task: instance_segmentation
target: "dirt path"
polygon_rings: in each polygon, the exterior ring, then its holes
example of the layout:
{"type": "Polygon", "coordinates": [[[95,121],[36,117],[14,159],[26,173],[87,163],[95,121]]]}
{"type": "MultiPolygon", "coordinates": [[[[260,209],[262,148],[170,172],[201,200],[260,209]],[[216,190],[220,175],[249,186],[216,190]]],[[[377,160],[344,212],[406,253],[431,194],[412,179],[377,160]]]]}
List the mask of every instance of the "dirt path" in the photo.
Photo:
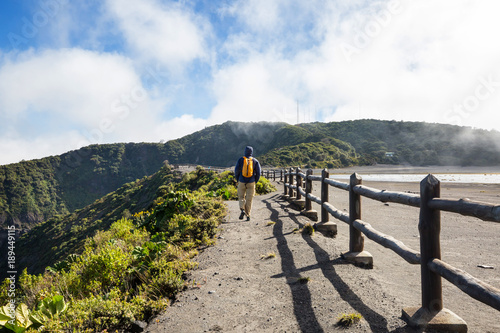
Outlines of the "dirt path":
{"type": "MultiPolygon", "coordinates": [[[[362,269],[346,263],[339,255],[348,248],[348,228],[343,222],[337,222],[340,232],[334,240],[317,233],[311,236],[293,231],[311,222],[281,199],[281,186],[280,191],[255,198],[252,222],[238,220],[239,211],[237,202],[228,202],[229,216],[222,226],[216,246],[205,249],[196,259],[200,267],[189,274],[190,287],[184,291],[166,312],[151,321],[145,332],[299,332],[416,332],[401,319],[401,308],[420,305],[419,267],[410,265],[393,253],[366,239],[364,247],[374,255],[374,269],[362,269]],[[337,319],[343,313],[359,313],[364,317],[361,322],[347,330],[336,326],[337,319]],[[307,283],[300,283],[300,277],[310,279],[307,283]]],[[[464,296],[453,286],[444,285],[444,296],[445,306],[460,315],[469,325],[469,332],[500,332],[498,312],[464,296]]],[[[371,203],[367,202],[364,209],[374,212],[386,222],[394,220],[393,224],[387,224],[383,230],[418,250],[418,230],[405,227],[406,220],[413,225],[418,212],[404,207],[404,212],[398,208],[385,212],[389,207],[381,203],[371,203]]],[[[335,206],[342,209],[346,208],[347,195],[332,191],[331,198],[337,202],[335,206]]],[[[497,281],[498,275],[496,270],[488,282],[497,281]]],[[[445,246],[448,233],[443,234],[445,246]]],[[[498,260],[485,263],[496,265],[498,260]]],[[[471,260],[466,256],[459,261],[471,260]]],[[[499,234],[490,241],[495,242],[499,234]]],[[[492,270],[483,274],[491,274],[492,270]]]]}

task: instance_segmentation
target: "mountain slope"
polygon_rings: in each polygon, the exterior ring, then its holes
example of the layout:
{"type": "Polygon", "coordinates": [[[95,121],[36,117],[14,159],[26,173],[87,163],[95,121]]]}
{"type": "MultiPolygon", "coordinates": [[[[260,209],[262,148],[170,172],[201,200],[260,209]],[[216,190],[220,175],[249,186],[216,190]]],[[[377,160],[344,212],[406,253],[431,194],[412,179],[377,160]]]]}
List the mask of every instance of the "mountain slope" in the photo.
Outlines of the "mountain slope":
{"type": "Polygon", "coordinates": [[[357,153],[372,163],[406,163],[412,165],[474,165],[478,166],[497,165],[500,161],[500,132],[450,125],[413,122],[371,120],[356,120],[339,122],[302,124],[299,126],[317,135],[327,135],[350,143],[355,148],[357,153]],[[385,152],[395,152],[395,158],[386,158],[385,152]]]}
{"type": "Polygon", "coordinates": [[[84,207],[124,184],[155,173],[165,160],[175,164],[185,163],[229,167],[241,156],[246,145],[252,145],[257,158],[262,157],[263,164],[278,166],[292,166],[333,167],[360,164],[385,163],[404,163],[414,165],[498,165],[500,161],[500,133],[457,126],[416,122],[406,122],[371,120],[350,121],[293,125],[262,122],[254,123],[228,122],[210,127],[164,144],[154,143],[128,143],[93,145],[57,156],[14,164],[0,166],[0,227],[0,244],[5,237],[7,225],[15,225],[19,231],[23,231],[58,214],[65,214],[84,207]],[[305,156],[298,158],[299,151],[306,152],[305,156]],[[303,151],[305,143],[309,148],[303,151]],[[329,142],[333,147],[325,147],[329,142]]]}
{"type": "MultiPolygon", "coordinates": [[[[45,267],[65,258],[68,254],[81,252],[83,244],[85,239],[92,236],[96,231],[108,229],[111,224],[122,217],[129,217],[134,214],[147,209],[165,186],[172,182],[179,182],[181,177],[180,173],[174,173],[169,166],[164,166],[154,175],[124,185],[117,190],[106,195],[87,206],[72,213],[64,215],[58,215],[34,227],[17,242],[16,248],[17,266],[18,271],[29,266],[29,272],[41,273],[45,267]]],[[[7,260],[3,260],[1,266],[7,260]]]]}
{"type": "Polygon", "coordinates": [[[124,184],[154,173],[161,167],[163,161],[167,159],[166,146],[159,144],[128,144],[93,145],[58,156],[54,156],[32,161],[25,161],[0,167],[0,225],[16,225],[18,229],[23,229],[58,214],[64,214],[87,205],[124,184]]]}
{"type": "Polygon", "coordinates": [[[242,123],[229,121],[223,124],[212,126],[179,139],[170,141],[166,145],[170,147],[169,152],[175,151],[174,147],[183,152],[174,156],[170,154],[169,161],[172,163],[190,163],[206,165],[223,166],[227,167],[234,165],[236,161],[243,153],[246,146],[249,145],[255,147],[255,154],[260,155],[276,147],[276,141],[280,134],[280,130],[291,126],[284,123],[270,123],[266,122],[250,123],[242,123]]]}
{"type": "Polygon", "coordinates": [[[280,148],[276,148],[259,157],[259,161],[265,165],[271,165],[279,167],[296,166],[303,166],[306,168],[335,168],[346,167],[359,164],[359,160],[354,148],[346,143],[332,138],[328,139],[324,138],[323,141],[317,142],[299,143],[301,144],[280,148]]]}

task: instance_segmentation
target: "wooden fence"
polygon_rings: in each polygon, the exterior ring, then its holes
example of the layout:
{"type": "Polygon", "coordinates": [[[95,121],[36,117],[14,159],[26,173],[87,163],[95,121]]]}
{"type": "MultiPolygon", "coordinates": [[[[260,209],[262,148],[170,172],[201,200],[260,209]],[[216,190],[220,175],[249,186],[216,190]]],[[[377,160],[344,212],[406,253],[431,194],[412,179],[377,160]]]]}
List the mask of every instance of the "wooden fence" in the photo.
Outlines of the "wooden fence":
{"type": "Polygon", "coordinates": [[[356,173],[351,175],[349,183],[342,183],[329,178],[329,173],[325,168],[320,176],[314,175],[310,168],[305,174],[298,168],[290,170],[265,170],[264,174],[267,178],[284,180],[284,196],[297,203],[307,211],[312,212],[311,201],[321,205],[321,221],[315,224],[316,228],[336,233],[336,224],[329,221],[330,216],[349,224],[349,252],[343,255],[349,261],[371,267],[373,263],[371,255],[364,250],[364,235],[375,242],[392,250],[410,264],[421,264],[421,285],[422,307],[403,308],[403,317],[411,326],[426,327],[431,329],[467,332],[467,325],[462,319],[449,310],[443,308],[441,277],[446,279],[468,295],[500,311],[500,290],[479,280],[462,270],[454,267],[441,260],[440,238],[441,210],[474,217],[487,221],[500,222],[500,205],[476,202],[467,199],[453,200],[440,198],[440,181],[430,173],[420,184],[420,195],[398,192],[384,191],[362,185],[362,178],[356,173]],[[376,230],[368,223],[361,220],[361,196],[387,203],[391,202],[420,208],[418,229],[420,234],[420,252],[410,249],[401,242],[376,230]],[[349,192],[349,215],[337,209],[328,200],[328,190],[329,185],[349,192]],[[321,198],[312,195],[313,182],[321,182],[321,198]]]}

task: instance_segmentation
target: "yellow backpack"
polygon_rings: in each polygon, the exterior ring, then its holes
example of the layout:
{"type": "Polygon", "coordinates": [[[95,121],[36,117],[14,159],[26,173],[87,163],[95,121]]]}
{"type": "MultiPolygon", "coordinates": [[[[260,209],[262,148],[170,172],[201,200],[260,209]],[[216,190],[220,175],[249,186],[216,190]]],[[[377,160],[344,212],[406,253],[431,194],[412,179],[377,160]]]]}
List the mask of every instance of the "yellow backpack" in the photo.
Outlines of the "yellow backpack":
{"type": "Polygon", "coordinates": [[[249,178],[253,176],[253,162],[252,157],[246,158],[244,155],[243,160],[244,158],[243,162],[242,175],[247,178],[249,178]]]}

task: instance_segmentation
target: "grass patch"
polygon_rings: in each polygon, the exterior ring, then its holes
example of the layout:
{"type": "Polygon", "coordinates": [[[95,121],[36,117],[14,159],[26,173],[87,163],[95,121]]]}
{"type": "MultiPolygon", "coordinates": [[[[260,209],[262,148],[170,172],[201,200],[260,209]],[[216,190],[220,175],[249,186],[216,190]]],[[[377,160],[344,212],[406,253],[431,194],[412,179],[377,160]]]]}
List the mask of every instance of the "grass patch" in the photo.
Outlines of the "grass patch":
{"type": "Polygon", "coordinates": [[[268,221],[270,222],[266,222],[268,223],[265,225],[270,226],[277,224],[275,223],[277,222],[272,221],[268,221]]]}
{"type": "Polygon", "coordinates": [[[302,284],[306,284],[311,281],[310,277],[301,277],[299,278],[298,278],[297,282],[302,284]]]}
{"type": "Polygon", "coordinates": [[[275,252],[270,252],[266,255],[263,255],[262,254],[261,259],[268,259],[275,258],[276,256],[275,252]]]}
{"type": "Polygon", "coordinates": [[[312,236],[314,233],[314,228],[312,224],[308,223],[303,227],[302,232],[303,233],[304,233],[312,236]]]}
{"type": "Polygon", "coordinates": [[[344,327],[349,327],[353,325],[358,323],[362,318],[362,315],[358,313],[353,313],[347,314],[343,313],[338,319],[337,322],[337,326],[344,327]]]}

